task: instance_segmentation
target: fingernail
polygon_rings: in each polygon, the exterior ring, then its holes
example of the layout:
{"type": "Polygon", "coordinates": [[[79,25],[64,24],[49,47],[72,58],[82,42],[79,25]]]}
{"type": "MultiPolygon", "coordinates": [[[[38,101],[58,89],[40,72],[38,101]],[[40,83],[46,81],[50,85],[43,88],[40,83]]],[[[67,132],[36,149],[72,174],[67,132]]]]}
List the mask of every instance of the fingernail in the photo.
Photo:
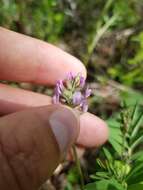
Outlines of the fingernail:
{"type": "Polygon", "coordinates": [[[63,153],[67,152],[67,151],[71,145],[75,142],[79,132],[79,123],[78,118],[74,112],[69,108],[63,106],[52,113],[49,119],[50,125],[59,146],[61,153],[63,153]]]}

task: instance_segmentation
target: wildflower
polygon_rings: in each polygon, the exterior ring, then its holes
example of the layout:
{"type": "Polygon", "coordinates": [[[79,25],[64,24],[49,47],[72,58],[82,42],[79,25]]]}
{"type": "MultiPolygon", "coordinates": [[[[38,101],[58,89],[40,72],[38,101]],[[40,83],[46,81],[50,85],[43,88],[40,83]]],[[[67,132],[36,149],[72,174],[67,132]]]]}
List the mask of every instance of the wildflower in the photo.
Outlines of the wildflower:
{"type": "Polygon", "coordinates": [[[58,94],[61,94],[64,87],[63,82],[62,80],[58,80],[56,86],[56,90],[58,94]]]}
{"type": "Polygon", "coordinates": [[[73,95],[73,103],[74,105],[78,105],[81,104],[83,97],[82,93],[80,91],[76,91],[73,95]]]}
{"type": "Polygon", "coordinates": [[[67,80],[74,80],[75,76],[72,72],[69,72],[67,76],[67,80]]]}
{"type": "Polygon", "coordinates": [[[85,98],[87,98],[91,95],[92,91],[91,89],[87,88],[86,87],[85,94],[85,98]]]}
{"type": "Polygon", "coordinates": [[[80,87],[83,88],[85,84],[85,79],[82,75],[80,78],[80,87]]]}
{"type": "Polygon", "coordinates": [[[64,103],[73,108],[76,108],[80,110],[81,111],[86,112],[88,109],[88,103],[87,99],[91,94],[91,89],[85,87],[85,79],[80,73],[76,75],[72,75],[74,74],[70,72],[65,79],[66,80],[59,80],[57,81],[54,93],[53,99],[53,103],[55,104],[60,103],[64,103]]]}
{"type": "Polygon", "coordinates": [[[86,100],[84,99],[81,103],[80,105],[83,112],[87,112],[88,110],[88,104],[86,100]]]}

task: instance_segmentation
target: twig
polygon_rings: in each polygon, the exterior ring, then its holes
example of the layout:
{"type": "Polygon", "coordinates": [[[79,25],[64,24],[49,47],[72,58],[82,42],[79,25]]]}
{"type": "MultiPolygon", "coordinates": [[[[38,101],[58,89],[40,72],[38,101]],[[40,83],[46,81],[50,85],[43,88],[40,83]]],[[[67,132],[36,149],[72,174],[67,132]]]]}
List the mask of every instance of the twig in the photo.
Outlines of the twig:
{"type": "Polygon", "coordinates": [[[80,181],[80,186],[81,190],[84,190],[84,179],[81,167],[80,162],[78,158],[75,145],[73,145],[72,148],[73,150],[73,154],[75,161],[78,173],[79,173],[80,181]]]}

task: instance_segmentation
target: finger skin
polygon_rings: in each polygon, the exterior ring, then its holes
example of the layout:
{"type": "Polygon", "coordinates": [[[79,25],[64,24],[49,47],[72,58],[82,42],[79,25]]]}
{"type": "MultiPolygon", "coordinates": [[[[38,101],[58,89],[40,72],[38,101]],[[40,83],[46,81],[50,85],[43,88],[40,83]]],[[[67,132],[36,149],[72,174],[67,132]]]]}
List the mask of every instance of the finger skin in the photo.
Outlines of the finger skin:
{"type": "Polygon", "coordinates": [[[98,147],[104,144],[108,139],[109,133],[108,128],[106,123],[98,117],[92,114],[87,112],[87,113],[82,114],[80,117],[80,134],[77,140],[77,143],[83,146],[86,145],[86,147],[98,147]]]}
{"type": "MultiPolygon", "coordinates": [[[[30,109],[23,111],[11,114],[0,118],[0,189],[7,190],[11,189],[16,190],[37,190],[53,172],[59,163],[61,156],[61,150],[53,132],[52,127],[50,121],[51,115],[57,110],[58,110],[60,106],[46,106],[44,107],[30,109]]],[[[68,148],[74,142],[79,130],[78,125],[78,120],[73,113],[70,118],[74,126],[69,125],[65,126],[70,129],[68,139],[70,139],[67,145],[68,148]]],[[[60,109],[64,109],[64,114],[70,111],[65,107],[60,109]]],[[[58,130],[60,131],[60,127],[58,130]]]]}
{"type": "Polygon", "coordinates": [[[0,27],[0,79],[3,80],[18,81],[35,83],[42,84],[54,84],[59,79],[65,78],[68,72],[78,73],[82,73],[82,75],[86,77],[86,70],[83,64],[77,59],[69,54],[54,46],[45,42],[8,30],[0,27]]]}
{"type": "MultiPolygon", "coordinates": [[[[21,110],[29,107],[33,107],[51,104],[51,98],[45,95],[41,95],[37,93],[32,92],[19,89],[16,89],[5,85],[1,85],[0,88],[0,95],[1,93],[0,100],[0,106],[1,104],[0,110],[0,114],[6,114],[21,110]]],[[[88,113],[84,113],[80,118],[80,131],[77,143],[85,147],[97,147],[101,145],[107,141],[108,137],[108,129],[107,125],[104,121],[92,114],[88,113]]]]}
{"type": "Polygon", "coordinates": [[[34,107],[48,105],[52,103],[51,101],[51,97],[41,94],[32,92],[17,88],[14,88],[10,86],[2,84],[0,84],[0,115],[4,115],[10,113],[26,108],[30,107],[34,107]]]}

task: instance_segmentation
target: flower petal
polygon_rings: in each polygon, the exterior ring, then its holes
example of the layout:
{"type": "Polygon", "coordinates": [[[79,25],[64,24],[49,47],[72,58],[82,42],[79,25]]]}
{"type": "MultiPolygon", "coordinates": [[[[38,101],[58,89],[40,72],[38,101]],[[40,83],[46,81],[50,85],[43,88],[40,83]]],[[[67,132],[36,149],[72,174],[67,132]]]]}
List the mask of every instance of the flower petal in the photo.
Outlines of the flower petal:
{"type": "Polygon", "coordinates": [[[52,102],[55,104],[59,103],[59,96],[54,95],[52,99],[52,102]]]}
{"type": "Polygon", "coordinates": [[[82,100],[81,108],[83,112],[87,112],[88,110],[88,103],[85,99],[83,102],[82,100]]]}
{"type": "Polygon", "coordinates": [[[85,78],[82,76],[80,76],[80,87],[83,88],[85,84],[85,78]]]}
{"type": "Polygon", "coordinates": [[[85,97],[87,98],[91,95],[92,91],[92,90],[87,87],[85,91],[85,97]]]}
{"type": "Polygon", "coordinates": [[[80,91],[78,91],[74,93],[73,96],[73,104],[76,105],[80,105],[83,98],[83,96],[80,91]]]}
{"type": "Polygon", "coordinates": [[[68,80],[74,80],[75,76],[72,72],[69,72],[66,78],[68,80]]]}

